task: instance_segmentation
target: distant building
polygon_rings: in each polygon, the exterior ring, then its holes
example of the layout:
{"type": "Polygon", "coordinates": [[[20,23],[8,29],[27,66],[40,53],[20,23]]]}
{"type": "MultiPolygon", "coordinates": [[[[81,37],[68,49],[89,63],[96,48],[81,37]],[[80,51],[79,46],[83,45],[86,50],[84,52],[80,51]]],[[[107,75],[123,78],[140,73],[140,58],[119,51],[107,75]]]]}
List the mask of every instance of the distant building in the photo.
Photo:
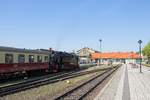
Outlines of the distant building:
{"type": "Polygon", "coordinates": [[[102,63],[108,63],[110,62],[121,63],[119,62],[124,63],[134,63],[139,61],[139,55],[137,53],[133,52],[109,52],[107,53],[92,53],[91,55],[91,59],[96,62],[99,62],[99,59],[101,59],[102,63]]]}
{"type": "Polygon", "coordinates": [[[86,47],[84,47],[77,51],[77,55],[79,56],[80,62],[82,64],[94,62],[96,63],[100,63],[100,62],[104,64],[107,64],[111,62],[112,64],[112,62],[115,63],[134,63],[139,62],[139,54],[138,54],[135,52],[103,52],[101,53],[93,49],[86,47]]]}
{"type": "Polygon", "coordinates": [[[81,64],[90,63],[92,61],[91,54],[98,52],[90,48],[86,47],[83,48],[77,51],[77,55],[79,56],[80,62],[81,64]]]}

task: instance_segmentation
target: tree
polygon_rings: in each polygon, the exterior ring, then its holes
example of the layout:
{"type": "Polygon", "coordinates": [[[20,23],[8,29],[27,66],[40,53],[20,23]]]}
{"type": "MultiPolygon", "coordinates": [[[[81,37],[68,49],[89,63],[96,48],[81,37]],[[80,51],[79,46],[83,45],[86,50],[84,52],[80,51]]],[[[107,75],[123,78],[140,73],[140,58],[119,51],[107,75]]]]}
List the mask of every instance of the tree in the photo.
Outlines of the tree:
{"type": "Polygon", "coordinates": [[[142,52],[144,56],[147,56],[149,65],[150,63],[150,42],[143,48],[142,52]]]}

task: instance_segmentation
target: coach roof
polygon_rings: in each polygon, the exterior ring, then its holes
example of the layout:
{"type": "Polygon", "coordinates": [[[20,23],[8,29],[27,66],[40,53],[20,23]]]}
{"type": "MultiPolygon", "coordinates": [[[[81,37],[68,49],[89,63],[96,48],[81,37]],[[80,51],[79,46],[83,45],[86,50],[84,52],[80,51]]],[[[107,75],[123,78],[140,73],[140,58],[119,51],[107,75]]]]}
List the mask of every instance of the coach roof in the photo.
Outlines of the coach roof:
{"type": "Polygon", "coordinates": [[[48,54],[50,52],[46,51],[43,51],[38,49],[36,50],[26,49],[16,48],[12,47],[8,47],[0,46],[0,51],[14,52],[27,53],[31,53],[44,54],[48,54]]]}

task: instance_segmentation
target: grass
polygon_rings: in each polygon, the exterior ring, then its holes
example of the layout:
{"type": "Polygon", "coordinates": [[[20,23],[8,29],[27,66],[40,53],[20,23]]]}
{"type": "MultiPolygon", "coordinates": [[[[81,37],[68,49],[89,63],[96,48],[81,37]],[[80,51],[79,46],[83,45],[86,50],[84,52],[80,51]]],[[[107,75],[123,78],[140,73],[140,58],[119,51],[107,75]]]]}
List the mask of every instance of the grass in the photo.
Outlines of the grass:
{"type": "Polygon", "coordinates": [[[75,78],[69,79],[70,83],[68,84],[66,80],[58,82],[53,84],[41,86],[42,87],[35,88],[28,90],[17,93],[3,97],[4,98],[0,98],[0,100],[44,100],[45,97],[49,97],[49,98],[57,94],[58,93],[59,93],[63,91],[69,87],[70,87],[77,84],[82,81],[85,80],[94,75],[98,73],[91,73],[93,74],[83,75],[85,76],[80,76],[75,78]]]}

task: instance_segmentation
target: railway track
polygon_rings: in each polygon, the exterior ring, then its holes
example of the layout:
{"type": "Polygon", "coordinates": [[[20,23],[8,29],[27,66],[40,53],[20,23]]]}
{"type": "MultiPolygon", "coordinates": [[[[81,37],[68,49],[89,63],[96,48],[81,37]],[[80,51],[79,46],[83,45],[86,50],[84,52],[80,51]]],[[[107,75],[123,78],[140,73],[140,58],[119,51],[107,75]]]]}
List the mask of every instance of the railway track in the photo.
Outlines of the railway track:
{"type": "Polygon", "coordinates": [[[23,82],[15,84],[9,86],[3,87],[0,88],[0,97],[4,97],[3,96],[18,92],[29,89],[44,85],[53,83],[64,80],[80,76],[96,72],[104,70],[110,69],[112,68],[106,68],[102,69],[99,69],[88,71],[74,72],[70,72],[59,75],[54,76],[52,77],[48,77],[48,76],[35,79],[33,79],[23,82]]]}
{"type": "Polygon", "coordinates": [[[102,73],[97,75],[83,83],[77,86],[65,93],[59,96],[52,98],[55,100],[82,100],[85,96],[89,95],[87,94],[89,93],[100,84],[108,77],[120,67],[118,65],[118,67],[106,70],[106,71],[102,73]]]}

